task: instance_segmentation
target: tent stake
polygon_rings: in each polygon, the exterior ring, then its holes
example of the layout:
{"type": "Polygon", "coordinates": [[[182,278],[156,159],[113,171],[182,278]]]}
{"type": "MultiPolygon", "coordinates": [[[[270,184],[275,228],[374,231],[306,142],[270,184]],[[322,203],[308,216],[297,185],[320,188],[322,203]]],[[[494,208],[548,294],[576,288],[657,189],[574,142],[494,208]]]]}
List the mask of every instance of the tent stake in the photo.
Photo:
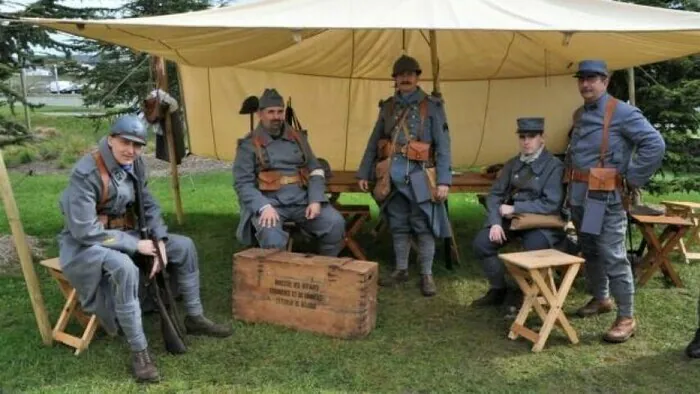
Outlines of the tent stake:
{"type": "MultiPolygon", "coordinates": [[[[178,224],[182,224],[184,219],[180,190],[179,178],[174,137],[172,130],[170,113],[164,115],[165,123],[165,132],[167,141],[172,182],[171,186],[175,204],[176,213],[178,224]]],[[[153,56],[153,65],[155,68],[158,87],[169,94],[169,88],[167,74],[166,63],[162,57],[153,56]]]]}
{"type": "Polygon", "coordinates": [[[13,236],[15,245],[23,274],[27,287],[37,323],[44,345],[51,345],[53,341],[52,330],[48,317],[36,272],[35,272],[32,259],[21,221],[18,208],[15,201],[6,167],[2,155],[2,150],[0,150],[0,192],[13,236]]]}

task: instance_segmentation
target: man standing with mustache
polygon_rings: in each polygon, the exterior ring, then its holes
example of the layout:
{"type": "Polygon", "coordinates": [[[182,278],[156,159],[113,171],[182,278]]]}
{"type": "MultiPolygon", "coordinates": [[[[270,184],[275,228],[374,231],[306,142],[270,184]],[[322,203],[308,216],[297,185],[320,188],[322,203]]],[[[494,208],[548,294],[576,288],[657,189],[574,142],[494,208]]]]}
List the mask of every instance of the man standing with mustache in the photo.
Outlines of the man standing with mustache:
{"type": "Polygon", "coordinates": [[[369,191],[369,180],[386,179],[386,193],[378,193],[375,185],[374,195],[381,204],[381,212],[386,215],[393,238],[396,266],[390,277],[379,282],[384,286],[390,286],[408,280],[408,258],[411,247],[410,238],[412,233],[418,237],[418,260],[421,266],[421,292],[425,297],[437,294],[432,275],[432,265],[435,252],[435,238],[445,238],[450,236],[450,228],[445,203],[451,183],[451,160],[450,139],[444,109],[440,99],[425,93],[418,85],[421,69],[416,59],[403,55],[394,63],[392,76],[397,88],[395,95],[380,103],[380,113],[368,143],[357,175],[359,187],[364,191],[369,191]],[[383,175],[376,170],[383,165],[378,163],[388,163],[389,167],[383,175]]]}
{"type": "Polygon", "coordinates": [[[325,172],[312,151],[305,135],[284,121],[284,100],[275,89],[266,89],[260,98],[258,114],[260,121],[255,130],[239,141],[233,169],[234,183],[241,209],[241,217],[237,232],[237,239],[247,246],[256,243],[262,248],[284,249],[290,236],[282,227],[285,221],[291,221],[319,240],[319,254],[336,257],[340,252],[345,230],[345,221],[341,214],[329,204],[325,192],[325,172]]]}
{"type": "Polygon", "coordinates": [[[580,93],[584,100],[581,115],[575,122],[568,154],[565,179],[569,180],[568,201],[585,259],[586,278],[590,283],[594,297],[578,313],[584,317],[612,311],[613,305],[609,292],[614,297],[618,307],[617,318],[611,328],[604,336],[604,340],[615,343],[625,342],[634,334],[636,327],[634,316],[634,279],[630,263],[626,256],[625,239],[627,218],[623,202],[623,188],[634,189],[643,187],[661,165],[665,149],[665,143],[659,132],[653,127],[637,108],[618,100],[607,93],[609,75],[606,63],[599,60],[587,60],[580,62],[576,76],[580,93]],[[632,161],[632,152],[635,148],[637,153],[632,161]]]}

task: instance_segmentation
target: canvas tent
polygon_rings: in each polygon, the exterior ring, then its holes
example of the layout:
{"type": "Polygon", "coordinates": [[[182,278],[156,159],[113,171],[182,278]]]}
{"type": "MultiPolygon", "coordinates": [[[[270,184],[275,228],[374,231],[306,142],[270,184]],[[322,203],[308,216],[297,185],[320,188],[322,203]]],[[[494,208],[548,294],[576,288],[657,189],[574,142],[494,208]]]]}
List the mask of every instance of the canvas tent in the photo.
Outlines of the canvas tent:
{"type": "MultiPolygon", "coordinates": [[[[193,153],[232,160],[236,139],[248,131],[247,119],[236,114],[243,97],[273,86],[294,99],[294,106],[311,134],[311,141],[318,155],[328,158],[335,169],[356,169],[377,111],[377,102],[394,91],[389,76],[392,63],[402,52],[418,58],[428,79],[437,72],[431,60],[439,60],[439,68],[453,143],[453,165],[458,166],[502,162],[516,151],[512,136],[517,116],[545,116],[550,148],[562,150],[572,111],[581,101],[570,77],[578,61],[585,58],[604,58],[613,70],[670,59],[700,52],[700,14],[644,7],[604,0],[262,0],[186,14],[119,20],[75,20],[25,19],[21,21],[146,52],[177,62],[180,68],[193,153]],[[437,53],[432,58],[428,37],[435,35],[432,48],[437,53]]],[[[0,153],[0,190],[16,239],[39,328],[45,342],[50,343],[50,329],[15,205],[0,153]]],[[[430,83],[422,84],[429,91],[430,83]]]]}
{"type": "Polygon", "coordinates": [[[193,153],[232,160],[235,150],[235,141],[249,130],[247,119],[236,113],[245,96],[260,93],[266,87],[277,87],[283,95],[292,97],[294,106],[311,136],[317,154],[328,159],[334,169],[356,170],[376,116],[378,101],[394,93],[390,73],[393,61],[403,52],[418,58],[424,70],[424,88],[430,92],[432,71],[428,30],[436,30],[441,86],[446,101],[453,146],[453,164],[457,167],[503,162],[518,149],[511,137],[517,116],[545,116],[551,149],[562,151],[573,111],[581,100],[570,76],[581,58],[603,58],[614,70],[700,52],[700,14],[639,6],[602,0],[262,0],[185,14],[130,19],[97,21],[27,20],[34,23],[73,34],[109,42],[165,57],[180,65],[193,153]]]}

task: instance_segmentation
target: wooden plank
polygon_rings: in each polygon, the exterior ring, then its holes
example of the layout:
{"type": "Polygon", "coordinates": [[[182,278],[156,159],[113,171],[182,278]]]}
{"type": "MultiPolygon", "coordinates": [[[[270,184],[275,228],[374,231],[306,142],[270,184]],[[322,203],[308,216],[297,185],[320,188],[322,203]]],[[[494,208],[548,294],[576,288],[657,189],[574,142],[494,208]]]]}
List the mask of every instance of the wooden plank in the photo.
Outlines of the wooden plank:
{"type": "Polygon", "coordinates": [[[37,324],[43,343],[47,345],[52,345],[52,331],[51,326],[45,306],[38,279],[34,267],[32,258],[20,217],[19,210],[16,204],[7,170],[3,159],[2,150],[0,150],[0,193],[11,230],[26,285],[37,324]]]}
{"type": "Polygon", "coordinates": [[[498,257],[507,262],[528,270],[533,269],[545,268],[575,264],[580,264],[585,262],[585,259],[577,256],[570,255],[555,249],[546,249],[542,250],[530,251],[511,253],[499,254],[498,257]]]}
{"type": "Polygon", "coordinates": [[[695,202],[683,201],[662,201],[661,203],[668,206],[673,206],[692,209],[700,209],[700,203],[695,202]]]}
{"type": "MultiPolygon", "coordinates": [[[[468,193],[489,192],[494,181],[494,179],[486,176],[478,172],[466,172],[462,173],[453,173],[452,178],[452,184],[450,187],[450,193],[468,193]]],[[[365,193],[358,186],[356,176],[356,172],[350,171],[334,171],[333,176],[327,179],[326,184],[326,191],[330,193],[365,193]]]]}
{"type": "Polygon", "coordinates": [[[632,215],[632,218],[636,221],[640,223],[647,224],[663,224],[667,225],[688,226],[692,226],[693,224],[690,220],[677,216],[658,216],[636,215],[632,215]]]}
{"type": "Polygon", "coordinates": [[[540,335],[534,331],[520,324],[512,324],[511,331],[527,339],[531,342],[536,343],[539,339],[540,335]]]}
{"type": "Polygon", "coordinates": [[[55,340],[77,349],[81,347],[81,340],[78,338],[74,336],[61,331],[62,332],[57,332],[53,335],[55,340]]]}

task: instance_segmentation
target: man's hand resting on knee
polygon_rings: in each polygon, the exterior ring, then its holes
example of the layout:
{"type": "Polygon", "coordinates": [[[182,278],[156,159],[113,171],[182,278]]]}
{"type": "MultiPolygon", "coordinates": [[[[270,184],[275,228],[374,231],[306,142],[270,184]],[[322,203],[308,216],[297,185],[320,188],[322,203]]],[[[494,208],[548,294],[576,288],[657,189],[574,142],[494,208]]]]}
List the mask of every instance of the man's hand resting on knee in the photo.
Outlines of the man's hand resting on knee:
{"type": "Polygon", "coordinates": [[[267,206],[262,212],[259,219],[259,224],[263,227],[270,228],[276,226],[280,219],[278,212],[271,206],[267,206]]]}
{"type": "Polygon", "coordinates": [[[499,243],[500,244],[504,243],[507,239],[504,231],[501,225],[493,225],[490,229],[489,234],[489,238],[491,242],[499,243]]]}
{"type": "Polygon", "coordinates": [[[306,210],[306,214],[305,215],[307,220],[312,220],[319,216],[320,215],[321,207],[320,203],[316,202],[309,204],[306,210]]]}

